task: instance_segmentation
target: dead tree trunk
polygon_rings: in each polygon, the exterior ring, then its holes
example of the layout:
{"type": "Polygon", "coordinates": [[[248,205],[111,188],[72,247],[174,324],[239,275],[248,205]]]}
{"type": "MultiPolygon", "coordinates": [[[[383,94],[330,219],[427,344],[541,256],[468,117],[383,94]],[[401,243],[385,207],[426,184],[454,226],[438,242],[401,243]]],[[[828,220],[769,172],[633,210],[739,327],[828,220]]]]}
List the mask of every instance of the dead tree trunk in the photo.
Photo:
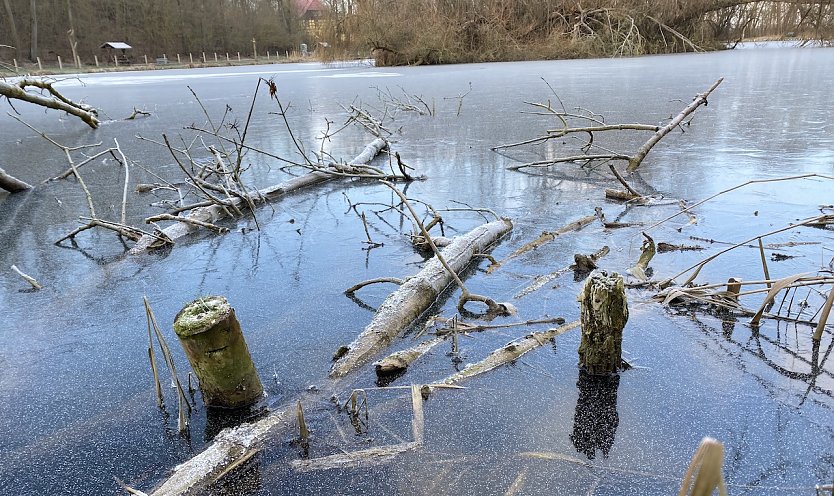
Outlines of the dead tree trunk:
{"type": "Polygon", "coordinates": [[[32,186],[8,174],[0,167],[0,189],[3,189],[12,193],[27,190],[32,188],[32,186]]]}
{"type": "MultiPolygon", "coordinates": [[[[396,291],[388,296],[382,304],[371,322],[365,329],[347,348],[334,364],[330,372],[330,377],[342,377],[369,359],[416,319],[434,303],[438,296],[454,279],[436,257],[427,262],[421,271],[407,281],[396,291]]],[[[469,264],[475,254],[483,252],[512,229],[512,223],[508,220],[500,220],[479,226],[466,234],[455,238],[441,253],[453,271],[459,272],[469,264]]]]}
{"type": "Polygon", "coordinates": [[[247,406],[257,402],[263,397],[263,387],[259,378],[234,311],[225,298],[220,295],[196,299],[184,307],[176,316],[173,326],[198,380],[204,403],[209,407],[236,408],[247,406]]]}
{"type": "Polygon", "coordinates": [[[80,118],[92,128],[97,128],[99,124],[96,109],[89,105],[76,103],[68,99],[55,90],[50,83],[36,79],[25,78],[13,84],[0,80],[0,95],[10,99],[17,99],[45,107],[66,112],[80,118]],[[25,90],[28,87],[35,87],[48,92],[51,96],[47,96],[25,90]]]}
{"type": "Polygon", "coordinates": [[[592,375],[603,375],[618,372],[622,363],[622,331],[628,319],[628,310],[623,278],[615,273],[610,276],[603,272],[595,272],[588,278],[578,298],[581,308],[581,322],[582,330],[579,350],[579,366],[592,375]]]}

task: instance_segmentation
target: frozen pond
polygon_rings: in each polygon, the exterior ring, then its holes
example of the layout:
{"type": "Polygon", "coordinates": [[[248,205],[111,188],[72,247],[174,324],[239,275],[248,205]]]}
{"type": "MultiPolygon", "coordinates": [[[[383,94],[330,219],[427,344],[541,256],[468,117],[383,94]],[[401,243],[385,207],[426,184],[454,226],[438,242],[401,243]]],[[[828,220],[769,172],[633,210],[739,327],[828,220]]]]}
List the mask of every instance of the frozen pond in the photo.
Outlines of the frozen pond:
{"type": "MultiPolygon", "coordinates": [[[[273,408],[324,385],[334,351],[355,338],[393,286],[375,284],[357,294],[364,306],[344,296],[344,289],[367,278],[414,275],[424,261],[406,239],[410,223],[366,205],[370,235],[385,245],[368,251],[362,223],[345,201],[392,203],[389,189],[369,182],[335,180],[257,210],[260,231],[250,218],[229,223],[230,234],[196,234],[166,251],[132,257],[111,231],[87,231],[72,244],[53,245],[87,214],[84,194],[74,181],[53,182],[26,193],[0,196],[0,485],[0,494],[117,494],[116,478],[149,491],[176,465],[200,452],[229,419],[206,412],[197,393],[189,437],[177,434],[175,395],[166,387],[166,413],[156,407],[148,359],[143,296],[147,296],[169,340],[182,376],[189,367],[169,326],[179,309],[197,296],[224,294],[235,308],[273,408]],[[37,293],[8,269],[14,263],[46,286],[37,293]]],[[[206,121],[190,86],[215,120],[230,106],[238,123],[244,122],[258,77],[273,77],[295,133],[313,150],[328,118],[338,128],[351,104],[376,112],[384,107],[378,91],[422,96],[436,115],[394,111],[392,149],[428,180],[408,184],[407,195],[441,208],[486,207],[514,220],[515,230],[492,251],[500,260],[545,230],[554,230],[601,207],[608,219],[649,225],[679,210],[678,205],[627,208],[604,199],[602,189],[617,186],[607,169],[583,170],[576,163],[517,173],[505,167],[565,153],[554,144],[495,153],[490,147],[531,138],[559,124],[542,116],[522,113],[525,101],[554,100],[545,79],[568,107],[580,106],[605,115],[606,122],[660,123],[720,77],[726,78],[684,132],[669,134],[648,157],[633,184],[669,198],[693,202],[745,181],[809,173],[834,175],[834,49],[763,49],[629,59],[560,61],[380,69],[363,64],[304,64],[84,75],[57,85],[69,96],[102,108],[104,121],[98,131],[61,114],[15,103],[23,119],[67,146],[117,140],[133,162],[131,185],[181,177],[166,148],[135,138],[190,140],[197,134],[182,127],[206,121]],[[126,122],[135,106],[153,115],[126,122]]],[[[436,390],[425,404],[425,446],[378,467],[295,474],[287,464],[300,456],[291,431],[280,435],[247,465],[211,490],[218,494],[504,494],[516,480],[520,494],[673,494],[700,439],[710,435],[726,444],[725,473],[731,494],[812,494],[814,485],[834,481],[834,382],[830,325],[813,366],[810,326],[768,320],[756,331],[744,316],[665,308],[651,300],[652,291],[630,290],[630,319],[622,346],[634,369],[621,373],[619,383],[601,392],[577,380],[578,331],[566,333],[513,364],[464,383],[466,390],[436,390]]],[[[705,240],[734,243],[817,214],[833,201],[831,180],[814,179],[753,185],[697,207],[694,225],[683,216],[652,231],[657,241],[705,245],[706,251],[659,253],[651,265],[659,277],[669,276],[726,246],[705,240]]],[[[580,284],[569,271],[528,296],[514,298],[537,277],[571,265],[574,255],[611,247],[600,268],[623,273],[639,256],[640,229],[606,229],[596,223],[515,259],[490,275],[483,261],[466,279],[471,291],[514,303],[519,314],[493,323],[561,316],[575,321],[580,284]]],[[[367,388],[371,421],[359,434],[326,395],[314,396],[305,410],[313,435],[310,457],[409,440],[410,400],[406,389],[376,390],[372,367],[364,367],[340,387],[342,402],[353,388],[367,388]]],[[[63,153],[9,117],[7,103],[0,121],[0,168],[33,184],[65,170],[63,153]]],[[[803,227],[766,240],[797,245],[773,252],[793,257],[769,263],[772,278],[830,268],[832,231],[803,227]]],[[[247,136],[247,144],[289,158],[295,153],[263,85],[247,136]]],[[[111,158],[81,168],[102,216],[118,217],[123,172],[111,158]]],[[[758,250],[744,248],[705,267],[698,282],[762,279],[758,250]]],[[[396,386],[438,381],[456,370],[446,342],[391,384],[396,386]]],[[[463,363],[475,362],[509,341],[546,325],[478,333],[459,342],[463,363]]],[[[351,159],[372,139],[362,129],[349,127],[326,144],[333,157],[351,159]]],[[[280,164],[251,152],[246,180],[260,187],[286,180],[280,164]]],[[[160,198],[130,193],[127,222],[137,225],[160,209],[149,206],[160,198]]],[[[483,220],[472,212],[446,212],[446,234],[468,231],[483,220]]],[[[606,146],[631,152],[646,138],[628,134],[607,141],[606,146]]],[[[457,296],[443,300],[433,312],[452,317],[457,296]]],[[[811,320],[822,296],[799,291],[814,308],[802,317],[811,320]]],[[[401,349],[413,343],[413,332],[392,344],[401,349]]]]}

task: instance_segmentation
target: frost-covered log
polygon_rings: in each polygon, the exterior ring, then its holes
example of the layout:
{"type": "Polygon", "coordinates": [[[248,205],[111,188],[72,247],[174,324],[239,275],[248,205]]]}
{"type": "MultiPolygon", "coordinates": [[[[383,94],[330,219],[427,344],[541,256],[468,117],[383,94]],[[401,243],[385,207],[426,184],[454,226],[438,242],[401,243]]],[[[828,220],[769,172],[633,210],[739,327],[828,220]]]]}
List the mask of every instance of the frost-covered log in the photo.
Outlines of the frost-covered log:
{"type": "MultiPolygon", "coordinates": [[[[379,152],[387,146],[387,141],[378,137],[366,146],[361,153],[347,165],[334,164],[320,171],[314,171],[279,184],[268,187],[248,194],[249,200],[254,203],[273,200],[291,192],[327,181],[342,174],[348,174],[353,170],[352,166],[366,164],[372,160],[379,152]]],[[[248,201],[240,197],[232,197],[226,206],[217,204],[194,208],[183,216],[186,221],[176,223],[163,229],[161,236],[172,241],[197,231],[200,223],[207,224],[212,224],[227,217],[230,209],[247,208],[248,201]]],[[[131,254],[139,254],[151,248],[158,239],[152,236],[143,236],[130,251],[131,254]]]]}
{"type": "MultiPolygon", "coordinates": [[[[409,279],[396,291],[388,296],[382,304],[371,322],[359,336],[349,345],[345,347],[330,371],[330,377],[342,377],[368,360],[415,320],[433,304],[441,292],[453,282],[453,278],[436,257],[430,260],[419,273],[409,279]]],[[[463,235],[456,237],[441,253],[451,268],[457,273],[461,272],[472,260],[475,254],[484,253],[490,245],[497,241],[512,229],[512,223],[505,219],[481,225],[463,235]]]]}
{"type": "Polygon", "coordinates": [[[0,80],[0,96],[4,96],[9,99],[15,99],[57,110],[63,111],[80,118],[92,128],[97,128],[99,124],[97,116],[97,110],[91,106],[74,102],[66,98],[53,87],[51,83],[42,80],[30,78],[23,78],[14,83],[15,84],[0,80]],[[26,90],[30,87],[34,87],[48,93],[44,94],[26,90]]]}
{"type": "Polygon", "coordinates": [[[273,433],[289,426],[289,423],[295,419],[296,404],[292,402],[286,406],[271,413],[266,417],[254,423],[246,423],[234,428],[222,430],[214,439],[211,445],[205,450],[184,463],[175,467],[173,474],[149,495],[151,496],[176,496],[186,494],[212,481],[226,471],[251,457],[254,453],[260,450],[263,443],[273,433]]]}

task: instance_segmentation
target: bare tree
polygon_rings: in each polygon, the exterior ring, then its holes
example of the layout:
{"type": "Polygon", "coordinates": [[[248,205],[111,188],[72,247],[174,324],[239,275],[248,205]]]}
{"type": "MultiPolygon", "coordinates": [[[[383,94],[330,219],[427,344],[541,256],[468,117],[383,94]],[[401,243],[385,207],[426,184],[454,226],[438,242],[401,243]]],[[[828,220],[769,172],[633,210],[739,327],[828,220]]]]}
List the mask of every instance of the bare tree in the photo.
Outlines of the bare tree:
{"type": "Polygon", "coordinates": [[[17,58],[20,58],[21,52],[21,41],[17,30],[13,11],[9,0],[4,0],[4,5],[9,21],[9,28],[12,38],[16,52],[15,51],[17,58]]]}
{"type": "Polygon", "coordinates": [[[30,0],[30,19],[31,23],[30,34],[30,61],[36,61],[38,57],[38,31],[37,8],[37,4],[36,0],[30,0]]]}

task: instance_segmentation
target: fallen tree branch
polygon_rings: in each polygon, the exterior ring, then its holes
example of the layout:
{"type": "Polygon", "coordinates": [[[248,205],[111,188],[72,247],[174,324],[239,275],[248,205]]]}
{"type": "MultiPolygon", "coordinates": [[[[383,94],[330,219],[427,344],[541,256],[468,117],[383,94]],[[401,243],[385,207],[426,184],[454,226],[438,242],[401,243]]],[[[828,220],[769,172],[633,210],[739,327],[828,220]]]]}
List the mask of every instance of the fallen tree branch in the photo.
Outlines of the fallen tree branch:
{"type": "Polygon", "coordinates": [[[661,282],[660,288],[667,287],[676,279],[694,269],[694,273],[681,285],[685,286],[691,283],[698,275],[703,267],[708,263],[723,254],[761,238],[776,234],[803,226],[826,220],[830,220],[834,219],[834,215],[821,215],[806,219],[796,223],[752,237],[722,250],[681,271],[673,276],[661,282]]]}
{"type": "MultiPolygon", "coordinates": [[[[334,364],[330,372],[330,377],[342,377],[366,361],[415,320],[433,304],[439,295],[455,279],[437,258],[430,259],[421,271],[409,279],[396,291],[390,294],[382,304],[371,322],[346,350],[334,364]]],[[[501,220],[478,226],[466,234],[457,237],[442,252],[450,268],[457,272],[463,270],[470,262],[475,254],[483,252],[512,229],[512,223],[508,220],[501,220]]]]}
{"type": "Polygon", "coordinates": [[[32,187],[31,185],[14,177],[7,173],[0,167],[0,188],[13,193],[31,189],[32,187]]]}
{"type": "MultiPolygon", "coordinates": [[[[260,190],[244,195],[254,202],[270,201],[291,192],[330,180],[339,173],[338,166],[334,165],[326,169],[318,170],[260,190]]],[[[185,217],[193,221],[212,224],[229,216],[224,205],[233,205],[239,208],[247,205],[244,200],[237,196],[219,204],[213,204],[192,209],[185,217]]],[[[349,163],[347,167],[365,164],[371,160],[383,149],[387,146],[387,141],[381,138],[377,138],[365,147],[361,153],[349,163]]],[[[198,226],[187,221],[182,221],[163,229],[162,235],[173,241],[197,230],[198,226]]],[[[134,254],[139,254],[154,246],[156,238],[148,236],[139,240],[129,253],[134,254]]]]}
{"type": "Polygon", "coordinates": [[[673,130],[680,127],[681,123],[701,105],[707,105],[707,98],[724,79],[720,78],[704,92],[697,94],[694,100],[664,126],[659,126],[640,124],[606,124],[599,115],[583,109],[578,113],[567,112],[562,104],[562,110],[555,109],[550,103],[526,103],[545,110],[535,114],[556,117],[562,124],[562,128],[549,130],[546,135],[511,144],[493,147],[492,151],[523,145],[543,142],[555,138],[560,138],[577,134],[587,134],[588,139],[581,147],[582,154],[562,157],[510,166],[507,170],[519,170],[523,168],[540,168],[567,162],[584,162],[583,166],[595,162],[608,163],[612,172],[631,194],[637,197],[643,196],[628,184],[610,162],[615,161],[628,161],[627,171],[632,172],[636,170],[654,146],[665,136],[673,130]],[[653,135],[632,155],[614,152],[594,143],[595,133],[612,131],[654,131],[653,135]],[[568,122],[577,120],[594,123],[592,125],[571,127],[568,122]],[[588,153],[592,148],[600,148],[604,153],[588,153]]]}
{"type": "Polygon", "coordinates": [[[31,285],[35,290],[39,290],[43,288],[43,287],[37,280],[30,276],[22,272],[16,265],[12,265],[11,268],[14,272],[31,285]]]}
{"type": "Polygon", "coordinates": [[[402,279],[390,277],[381,277],[363,281],[345,290],[345,295],[350,295],[362,288],[369,285],[381,283],[390,283],[398,285],[402,285],[404,282],[402,279]]]}
{"type": "MultiPolygon", "coordinates": [[[[386,181],[381,182],[397,194],[411,215],[412,219],[419,229],[423,243],[427,243],[437,259],[447,271],[461,290],[461,295],[459,299],[457,307],[460,312],[464,312],[466,303],[470,301],[475,301],[483,303],[488,307],[489,313],[499,315],[507,315],[512,314],[516,311],[511,305],[505,304],[500,304],[488,297],[471,293],[458,276],[455,270],[451,268],[438,248],[428,231],[431,227],[431,225],[427,228],[420,219],[404,194],[400,191],[392,184],[386,181]]],[[[430,210],[434,210],[431,206],[427,204],[430,210]]],[[[440,218],[436,216],[432,222],[440,218]]],[[[484,254],[478,253],[479,257],[484,254]]]]}
{"type": "Polygon", "coordinates": [[[483,360],[477,363],[469,365],[463,370],[452,375],[440,382],[449,385],[456,384],[464,380],[487,372],[516,360],[526,353],[544,344],[556,336],[580,326],[580,321],[574,321],[555,328],[541,332],[531,334],[519,340],[509,343],[503,347],[496,350],[483,360]]]}
{"type": "Polygon", "coordinates": [[[508,261],[535,249],[546,243],[554,240],[558,237],[566,233],[573,231],[578,231],[598,219],[597,215],[592,215],[583,217],[566,225],[555,231],[543,231],[539,237],[532,241],[524,245],[512,253],[503,260],[493,264],[487,269],[487,273],[491,273],[508,261]]]}
{"type": "Polygon", "coordinates": [[[299,472],[306,472],[318,470],[344,469],[373,466],[388,462],[399,454],[419,448],[423,445],[425,424],[423,408],[423,400],[420,390],[420,386],[412,385],[411,390],[412,412],[412,431],[413,441],[399,443],[392,445],[380,446],[358,451],[338,454],[307,460],[295,460],[289,463],[293,469],[299,472]]]}
{"type": "Polygon", "coordinates": [[[634,172],[640,165],[652,148],[665,136],[680,125],[686,117],[696,110],[699,106],[708,104],[707,97],[723,82],[723,77],[715,81],[705,92],[698,94],[692,102],[686,107],[665,126],[657,131],[655,134],[638,149],[637,153],[630,158],[627,172],[634,172]]]}
{"type": "Polygon", "coordinates": [[[374,363],[375,370],[378,376],[389,375],[405,371],[409,365],[429,351],[438,344],[445,340],[440,337],[436,337],[425,341],[406,349],[395,352],[379,361],[374,363]]]}
{"type": "Polygon", "coordinates": [[[0,80],[0,96],[4,96],[9,99],[15,99],[57,110],[63,111],[80,118],[91,127],[95,129],[99,124],[97,116],[97,110],[89,105],[76,103],[68,99],[55,90],[51,83],[45,81],[29,78],[24,78],[13,84],[0,80]],[[49,93],[50,97],[25,90],[28,86],[36,87],[49,93]]]}

